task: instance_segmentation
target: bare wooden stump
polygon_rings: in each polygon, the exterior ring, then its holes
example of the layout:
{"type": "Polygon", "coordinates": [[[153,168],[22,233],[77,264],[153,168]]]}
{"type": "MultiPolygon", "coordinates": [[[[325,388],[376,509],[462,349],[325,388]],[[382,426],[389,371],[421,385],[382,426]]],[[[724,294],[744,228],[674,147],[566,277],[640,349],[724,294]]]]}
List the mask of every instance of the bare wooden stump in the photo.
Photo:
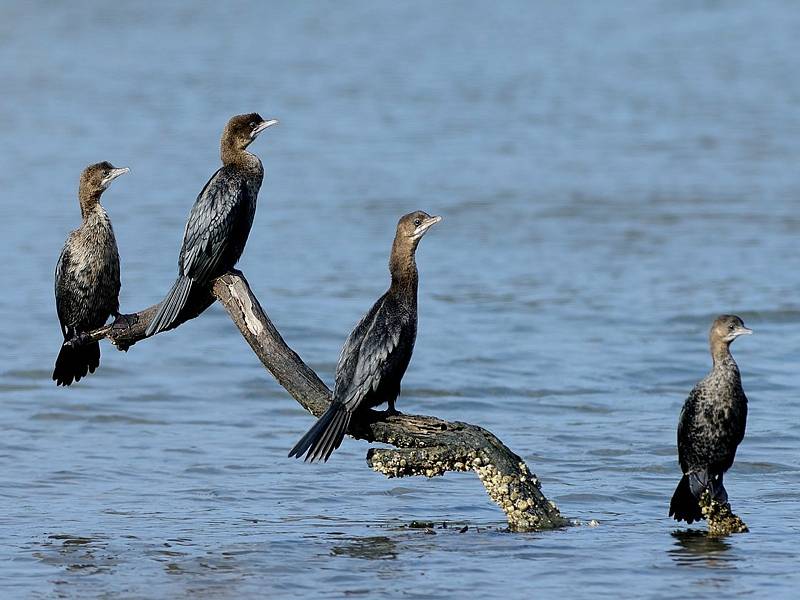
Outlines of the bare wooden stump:
{"type": "MultiPolygon", "coordinates": [[[[401,414],[389,416],[377,411],[368,411],[364,418],[352,423],[348,434],[355,438],[392,445],[397,449],[371,448],[366,456],[369,467],[389,477],[422,476],[433,477],[452,471],[475,471],[491,498],[506,514],[510,530],[527,531],[560,527],[568,524],[554,503],[548,500],[541,491],[539,481],[521,458],[512,452],[495,435],[480,427],[460,422],[448,422],[435,417],[401,414]]],[[[202,298],[181,322],[197,316],[216,299],[220,302],[264,366],[301,406],[315,416],[321,415],[331,402],[331,392],[311,368],[287,345],[262,308],[241,271],[230,271],[214,282],[213,297],[202,298]]],[[[119,348],[125,350],[145,337],[145,329],[157,310],[157,304],[90,333],[87,339],[96,340],[106,338],[119,348]]]]}

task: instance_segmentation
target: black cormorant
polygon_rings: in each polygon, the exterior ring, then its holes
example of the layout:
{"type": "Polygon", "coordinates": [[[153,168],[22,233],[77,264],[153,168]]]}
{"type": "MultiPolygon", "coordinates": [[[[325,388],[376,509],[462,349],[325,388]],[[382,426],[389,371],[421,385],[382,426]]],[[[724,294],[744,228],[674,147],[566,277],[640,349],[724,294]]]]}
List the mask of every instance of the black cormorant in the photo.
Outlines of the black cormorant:
{"type": "MultiPolygon", "coordinates": [[[[82,173],[79,186],[79,199],[82,216],[82,225],[70,233],[59,257],[55,272],[55,295],[57,312],[65,342],[74,340],[90,330],[102,326],[111,314],[119,317],[120,268],[118,250],[110,219],[100,202],[101,195],[115,178],[130,171],[128,168],[115,168],[107,161],[88,166],[82,173]]],[[[85,344],[63,345],[57,357],[52,377],[57,384],[67,386],[96,370],[100,361],[100,350],[98,341],[85,344]]]]}
{"type": "Polygon", "coordinates": [[[400,392],[400,384],[411,357],[416,337],[418,273],[415,260],[415,252],[420,240],[430,227],[442,219],[438,216],[431,216],[421,210],[402,216],[398,223],[390,258],[391,285],[387,292],[377,301],[351,332],[342,349],[337,367],[332,403],[326,411],[292,449],[288,456],[300,457],[306,453],[306,461],[326,460],[341,443],[354,413],[387,402],[389,414],[395,413],[395,401],[400,392]]]}
{"type": "Polygon", "coordinates": [[[727,502],[727,493],[723,485],[723,474],[732,466],[737,448],[745,433],[747,410],[747,399],[742,387],[739,369],[730,352],[729,346],[738,336],[752,333],[738,316],[722,315],[714,321],[709,336],[713,367],[709,374],[693,388],[681,411],[677,433],[679,461],[683,474],[671,500],[669,514],[679,521],[683,520],[690,523],[704,519],[698,502],[704,490],[708,489],[714,499],[722,503],[727,502]]]}
{"type": "Polygon", "coordinates": [[[207,294],[208,284],[234,266],[243,252],[254,218],[258,193],[263,179],[263,167],[259,158],[246,150],[262,131],[275,124],[277,120],[266,120],[256,113],[231,117],[221,136],[220,153],[223,165],[210,179],[201,191],[190,212],[186,226],[178,262],[178,278],[147,328],[146,335],[150,336],[173,327],[195,292],[207,294]]]}

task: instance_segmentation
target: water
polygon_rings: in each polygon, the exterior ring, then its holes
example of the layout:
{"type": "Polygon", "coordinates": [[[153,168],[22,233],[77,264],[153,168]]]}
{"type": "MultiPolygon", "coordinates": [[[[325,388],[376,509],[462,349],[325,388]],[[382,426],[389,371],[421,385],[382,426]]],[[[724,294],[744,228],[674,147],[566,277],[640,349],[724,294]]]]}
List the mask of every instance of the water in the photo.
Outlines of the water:
{"type": "Polygon", "coordinates": [[[379,597],[646,597],[791,596],[797,587],[800,420],[797,405],[800,316],[797,275],[799,122],[800,12],[794,3],[674,2],[580,3],[224,3],[6,3],[0,10],[0,169],[3,260],[0,311],[5,342],[0,348],[0,570],[4,597],[379,597]],[[310,467],[284,457],[312,421],[265,372],[220,308],[123,354],[104,344],[101,370],[72,389],[57,389],[49,379],[60,336],[52,301],[52,270],[62,242],[79,217],[74,191],[83,166],[104,159],[133,169],[103,197],[118,234],[123,273],[122,309],[130,312],[157,302],[170,286],[185,216],[200,187],[217,166],[218,134],[229,115],[253,110],[282,121],[254,143],[267,171],[253,233],[240,266],[287,341],[330,383],[341,344],[350,328],[387,285],[386,259],[398,216],[417,207],[446,217],[421,243],[420,335],[399,408],[484,425],[524,457],[567,517],[600,524],[526,535],[505,533],[503,516],[469,473],[437,479],[385,480],[364,466],[367,443],[348,440],[328,465],[310,467]],[[733,346],[751,402],[747,436],[726,482],[735,509],[751,527],[751,533],[718,540],[692,534],[665,516],[678,473],[673,442],[679,408],[692,385],[709,368],[705,334],[714,314],[738,312],[757,333],[733,346]],[[404,527],[414,519],[448,523],[434,535],[404,527]]]}

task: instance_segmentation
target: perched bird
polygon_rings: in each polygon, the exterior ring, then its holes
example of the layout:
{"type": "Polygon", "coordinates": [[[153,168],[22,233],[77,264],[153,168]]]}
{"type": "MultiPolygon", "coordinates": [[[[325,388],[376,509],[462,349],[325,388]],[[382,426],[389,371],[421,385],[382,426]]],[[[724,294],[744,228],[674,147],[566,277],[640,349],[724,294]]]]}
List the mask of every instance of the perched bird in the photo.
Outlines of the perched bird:
{"type": "Polygon", "coordinates": [[[76,340],[83,334],[104,324],[110,315],[119,316],[120,267],[118,250],[110,219],[100,202],[100,197],[114,179],[129,172],[129,168],[115,168],[107,161],[88,166],[82,173],[79,186],[79,200],[83,223],[69,235],[59,257],[55,272],[55,295],[57,312],[65,342],[58,354],[52,378],[57,384],[67,386],[96,370],[100,361],[99,342],[71,345],[66,342],[76,340]]]}
{"type": "Polygon", "coordinates": [[[679,461],[683,474],[671,500],[669,515],[679,521],[683,520],[690,523],[704,519],[698,501],[707,488],[714,499],[721,503],[727,502],[727,493],[723,485],[723,474],[732,466],[737,448],[745,434],[747,411],[747,399],[742,387],[739,369],[730,352],[729,346],[738,336],[752,333],[738,316],[722,315],[717,318],[712,325],[709,336],[713,367],[709,374],[693,388],[681,411],[677,433],[679,461]]]}
{"type": "Polygon", "coordinates": [[[191,302],[193,293],[208,293],[208,284],[232,268],[242,255],[254,218],[258,194],[263,178],[263,167],[259,158],[246,150],[261,132],[275,124],[278,120],[266,120],[256,113],[233,116],[227,124],[221,137],[220,152],[223,165],[207,182],[192,207],[186,225],[178,262],[178,278],[148,326],[145,335],[150,336],[172,327],[191,302]]]}
{"type": "Polygon", "coordinates": [[[402,217],[398,223],[390,257],[391,285],[355,327],[345,342],[338,362],[332,403],[327,410],[293,448],[288,456],[299,458],[307,452],[305,461],[326,460],[341,443],[354,414],[361,410],[388,403],[388,413],[395,413],[395,401],[400,392],[400,385],[413,351],[417,328],[417,303],[418,273],[415,260],[415,253],[420,240],[431,226],[442,219],[417,210],[402,217]]]}

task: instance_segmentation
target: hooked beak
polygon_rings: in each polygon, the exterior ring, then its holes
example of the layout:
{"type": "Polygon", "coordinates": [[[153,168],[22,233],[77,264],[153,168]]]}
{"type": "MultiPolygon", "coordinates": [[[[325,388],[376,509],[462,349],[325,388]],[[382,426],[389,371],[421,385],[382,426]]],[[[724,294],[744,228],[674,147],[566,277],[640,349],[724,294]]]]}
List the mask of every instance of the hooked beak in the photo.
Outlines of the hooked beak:
{"type": "Polygon", "coordinates": [[[430,227],[438,223],[442,220],[442,216],[433,216],[424,220],[414,231],[412,238],[416,240],[421,238],[427,231],[430,227]]]}
{"type": "Polygon", "coordinates": [[[130,169],[126,167],[121,168],[117,168],[111,169],[108,176],[102,181],[102,186],[106,187],[115,179],[121,175],[129,173],[130,169]]]}
{"type": "Polygon", "coordinates": [[[749,335],[754,332],[750,329],[743,326],[739,326],[729,333],[725,339],[729,343],[733,342],[736,338],[742,335],[749,335]]]}
{"type": "Polygon", "coordinates": [[[266,129],[278,123],[278,120],[275,119],[263,120],[259,125],[254,128],[251,134],[252,139],[254,139],[262,132],[266,129]]]}

